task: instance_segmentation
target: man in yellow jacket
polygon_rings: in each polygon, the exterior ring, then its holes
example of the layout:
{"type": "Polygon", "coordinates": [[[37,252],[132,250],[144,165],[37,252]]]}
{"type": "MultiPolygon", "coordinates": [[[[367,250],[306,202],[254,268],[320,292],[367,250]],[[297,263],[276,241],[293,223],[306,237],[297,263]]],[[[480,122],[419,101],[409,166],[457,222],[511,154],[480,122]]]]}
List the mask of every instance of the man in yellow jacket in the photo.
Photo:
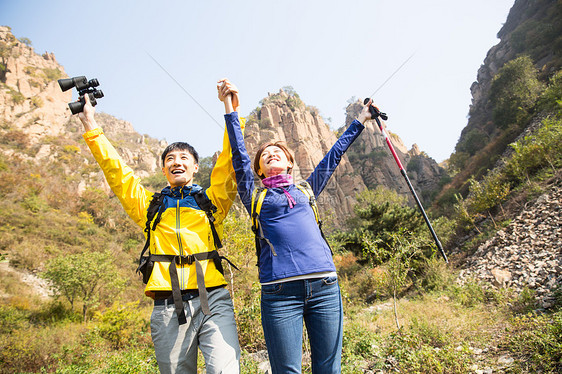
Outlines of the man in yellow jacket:
{"type": "MultiPolygon", "coordinates": [[[[205,360],[207,373],[239,373],[240,351],[232,302],[216,250],[218,241],[222,238],[222,222],[226,216],[237,193],[229,141],[225,130],[223,147],[211,174],[211,185],[204,193],[199,185],[193,184],[193,177],[198,169],[198,154],[189,144],[180,142],[169,145],[162,154],[162,170],[169,184],[161,193],[161,203],[158,213],[158,221],[149,234],[149,249],[152,261],[152,269],[146,276],[145,294],[154,299],[154,307],[151,318],[151,332],[160,373],[197,373],[197,346],[201,349],[205,360]],[[196,200],[203,192],[217,209],[210,217],[198,204],[196,200]]],[[[144,230],[147,220],[147,211],[154,194],[143,187],[131,168],[125,164],[94,119],[95,110],[86,94],[84,110],[78,115],[86,131],[83,137],[103,171],[108,183],[128,214],[144,230]]],[[[226,113],[238,108],[238,99],[236,93],[224,99],[226,113]]]]}

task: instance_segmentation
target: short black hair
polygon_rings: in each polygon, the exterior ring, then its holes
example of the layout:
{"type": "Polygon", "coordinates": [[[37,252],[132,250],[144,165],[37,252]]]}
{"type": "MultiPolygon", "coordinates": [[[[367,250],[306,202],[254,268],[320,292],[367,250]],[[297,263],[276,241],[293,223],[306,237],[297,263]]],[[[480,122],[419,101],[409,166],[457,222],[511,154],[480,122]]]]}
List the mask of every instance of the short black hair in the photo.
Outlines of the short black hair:
{"type": "Polygon", "coordinates": [[[162,164],[163,166],[165,163],[165,158],[169,152],[180,150],[178,151],[187,151],[192,155],[197,165],[199,162],[199,157],[197,152],[194,148],[194,147],[187,143],[183,142],[174,142],[166,147],[161,156],[162,164]]]}

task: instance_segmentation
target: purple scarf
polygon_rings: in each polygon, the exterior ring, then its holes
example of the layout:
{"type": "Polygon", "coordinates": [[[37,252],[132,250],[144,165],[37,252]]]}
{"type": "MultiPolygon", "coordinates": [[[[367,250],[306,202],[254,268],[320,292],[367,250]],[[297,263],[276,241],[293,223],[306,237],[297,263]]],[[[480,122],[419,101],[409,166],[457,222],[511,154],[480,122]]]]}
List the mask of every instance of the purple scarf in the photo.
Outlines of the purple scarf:
{"type": "Polygon", "coordinates": [[[263,185],[267,188],[282,188],[285,195],[286,195],[290,208],[293,208],[296,202],[292,196],[286,191],[284,187],[287,187],[293,184],[293,180],[292,175],[288,174],[281,174],[273,176],[262,179],[263,185]]]}

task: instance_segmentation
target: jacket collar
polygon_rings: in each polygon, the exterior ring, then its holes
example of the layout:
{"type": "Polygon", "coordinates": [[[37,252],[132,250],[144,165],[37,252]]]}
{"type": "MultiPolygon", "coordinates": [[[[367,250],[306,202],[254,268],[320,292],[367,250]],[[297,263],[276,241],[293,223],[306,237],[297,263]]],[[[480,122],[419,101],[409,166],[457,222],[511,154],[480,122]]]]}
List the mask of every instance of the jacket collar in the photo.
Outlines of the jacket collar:
{"type": "Polygon", "coordinates": [[[192,195],[202,190],[202,187],[196,184],[192,184],[194,185],[186,185],[172,188],[169,186],[165,187],[162,191],[162,194],[178,198],[183,198],[187,196],[192,195]]]}

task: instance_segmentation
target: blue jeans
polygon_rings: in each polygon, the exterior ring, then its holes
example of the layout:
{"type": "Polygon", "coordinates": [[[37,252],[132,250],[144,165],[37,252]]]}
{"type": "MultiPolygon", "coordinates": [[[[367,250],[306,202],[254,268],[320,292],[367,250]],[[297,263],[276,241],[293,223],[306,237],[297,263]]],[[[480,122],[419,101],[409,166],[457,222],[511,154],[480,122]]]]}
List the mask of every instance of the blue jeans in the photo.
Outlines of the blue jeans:
{"type": "Polygon", "coordinates": [[[262,286],[261,301],[262,324],[273,374],[280,373],[301,373],[302,359],[303,319],[307,329],[311,348],[312,373],[341,373],[341,357],[343,330],[343,310],[339,286],[336,276],[323,278],[293,281],[262,286]]]}

